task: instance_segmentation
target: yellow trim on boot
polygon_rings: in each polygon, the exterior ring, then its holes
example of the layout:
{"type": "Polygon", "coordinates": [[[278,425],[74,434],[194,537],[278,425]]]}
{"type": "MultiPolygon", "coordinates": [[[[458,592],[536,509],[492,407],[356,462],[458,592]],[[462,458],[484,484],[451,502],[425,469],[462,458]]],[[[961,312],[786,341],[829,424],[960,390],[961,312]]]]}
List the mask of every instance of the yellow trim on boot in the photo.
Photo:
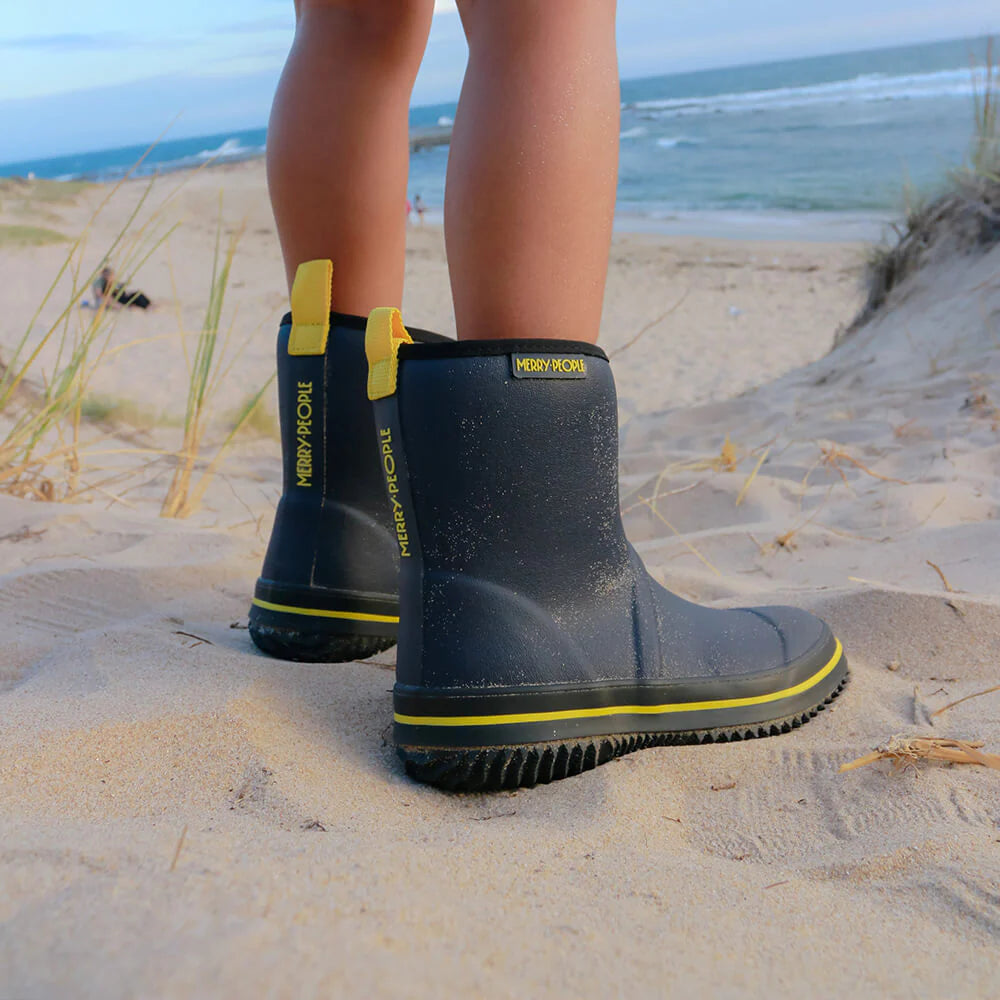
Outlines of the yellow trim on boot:
{"type": "Polygon", "coordinates": [[[306,616],[372,622],[395,624],[399,622],[398,616],[359,612],[337,611],[322,609],[308,608],[274,603],[254,597],[251,603],[256,606],[266,610],[306,616]]]}
{"type": "Polygon", "coordinates": [[[288,354],[298,356],[321,355],[325,353],[330,324],[333,265],[329,259],[308,261],[298,264],[291,294],[292,327],[288,343],[288,354]]]}
{"type": "Polygon", "coordinates": [[[395,308],[382,307],[374,309],[370,314],[367,323],[365,339],[365,349],[369,367],[367,390],[369,400],[377,400],[394,394],[397,386],[398,352],[400,345],[413,343],[402,321],[400,311],[395,308]]]}
{"type": "Polygon", "coordinates": [[[775,702],[796,696],[814,687],[834,670],[842,659],[842,643],[837,639],[835,650],[830,660],[814,674],[801,683],[785,689],[756,696],[674,704],[606,706],[585,709],[471,716],[418,716],[394,713],[395,722],[408,725],[442,727],[504,725],[522,723],[550,722],[621,715],[654,715],[695,712],[744,707],[775,702]]]}

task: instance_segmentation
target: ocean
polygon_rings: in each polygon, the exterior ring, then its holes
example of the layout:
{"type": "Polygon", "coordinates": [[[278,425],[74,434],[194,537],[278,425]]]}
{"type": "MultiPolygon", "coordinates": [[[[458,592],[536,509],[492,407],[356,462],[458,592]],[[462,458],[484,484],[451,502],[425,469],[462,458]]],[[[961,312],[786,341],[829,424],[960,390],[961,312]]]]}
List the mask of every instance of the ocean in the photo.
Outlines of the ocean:
{"type": "MultiPolygon", "coordinates": [[[[618,194],[618,212],[657,219],[679,212],[776,213],[886,213],[900,207],[905,184],[931,191],[966,154],[973,126],[973,58],[981,66],[986,56],[986,38],[944,42],[622,81],[621,167],[618,194]]],[[[213,160],[221,163],[261,155],[265,145],[264,128],[161,142],[148,156],[138,173],[174,170],[213,160]]],[[[121,176],[146,150],[143,145],[0,165],[0,176],[33,174],[49,178],[111,180],[121,176]]],[[[435,207],[443,202],[447,146],[415,152],[411,157],[410,190],[435,207]]],[[[454,103],[411,108],[412,127],[449,123],[455,113],[454,103]]]]}

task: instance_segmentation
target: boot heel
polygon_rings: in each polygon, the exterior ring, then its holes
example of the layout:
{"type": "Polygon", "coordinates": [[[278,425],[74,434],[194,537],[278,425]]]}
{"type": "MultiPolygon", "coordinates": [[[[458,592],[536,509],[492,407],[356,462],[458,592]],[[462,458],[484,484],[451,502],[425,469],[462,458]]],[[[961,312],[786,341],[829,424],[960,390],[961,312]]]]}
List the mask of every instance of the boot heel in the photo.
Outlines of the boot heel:
{"type": "Polygon", "coordinates": [[[251,624],[248,629],[253,642],[263,652],[280,659],[302,662],[338,663],[365,659],[392,647],[397,640],[393,637],[324,635],[311,631],[278,628],[265,625],[251,624]]]}
{"type": "Polygon", "coordinates": [[[249,614],[249,634],[260,650],[278,658],[304,662],[341,662],[362,659],[395,645],[398,625],[398,601],[386,596],[378,597],[324,588],[283,585],[259,580],[249,614]]]}

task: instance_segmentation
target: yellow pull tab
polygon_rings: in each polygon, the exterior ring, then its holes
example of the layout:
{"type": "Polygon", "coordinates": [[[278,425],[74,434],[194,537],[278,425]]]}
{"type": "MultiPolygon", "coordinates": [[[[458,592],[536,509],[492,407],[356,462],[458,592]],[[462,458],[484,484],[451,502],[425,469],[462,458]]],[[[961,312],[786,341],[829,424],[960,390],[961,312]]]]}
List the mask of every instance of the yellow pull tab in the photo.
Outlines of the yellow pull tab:
{"type": "Polygon", "coordinates": [[[288,354],[293,355],[321,355],[325,353],[330,323],[333,266],[331,260],[311,260],[298,265],[291,293],[292,327],[288,343],[288,354]]]}
{"type": "Polygon", "coordinates": [[[370,313],[367,323],[365,341],[365,349],[369,367],[367,393],[370,401],[394,395],[397,385],[398,352],[400,345],[413,343],[403,323],[399,309],[383,307],[377,308],[370,313]]]}

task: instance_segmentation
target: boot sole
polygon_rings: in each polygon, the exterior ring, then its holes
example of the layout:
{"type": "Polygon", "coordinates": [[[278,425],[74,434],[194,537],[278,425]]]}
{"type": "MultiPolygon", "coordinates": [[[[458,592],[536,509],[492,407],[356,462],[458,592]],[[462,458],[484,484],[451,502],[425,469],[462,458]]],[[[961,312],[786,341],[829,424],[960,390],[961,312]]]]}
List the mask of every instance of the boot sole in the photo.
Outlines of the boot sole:
{"type": "Polygon", "coordinates": [[[331,663],[346,662],[365,659],[392,647],[396,642],[395,637],[357,636],[321,634],[298,630],[251,624],[249,628],[250,635],[257,648],[270,656],[286,660],[300,662],[331,663]]]}
{"type": "MultiPolygon", "coordinates": [[[[788,698],[776,698],[776,708],[782,699],[791,710],[773,718],[723,721],[740,709],[674,705],[661,715],[649,718],[641,729],[637,719],[635,730],[582,736],[569,733],[563,738],[476,746],[416,746],[399,737],[408,730],[396,715],[397,749],[409,777],[445,790],[459,792],[514,790],[571,777],[635,751],[662,746],[724,743],[781,735],[801,726],[817,715],[841,693],[849,678],[846,658],[838,641],[835,652],[813,676],[787,692],[788,698]],[[723,724],[685,727],[677,716],[696,715],[700,721],[713,721],[717,718],[723,724]]],[[[587,709],[581,709],[575,716],[555,724],[548,722],[549,729],[579,727],[587,709]]],[[[456,732],[449,726],[445,731],[450,738],[456,732]]],[[[503,727],[499,723],[492,728],[495,733],[503,727]]]]}
{"type": "Polygon", "coordinates": [[[764,738],[789,733],[810,721],[836,699],[846,686],[849,678],[846,674],[836,688],[820,703],[806,711],[752,727],[735,727],[660,733],[637,733],[606,736],[584,741],[543,743],[520,746],[460,750],[397,748],[409,777],[444,790],[456,792],[491,792],[529,788],[578,775],[633,752],[656,747],[724,743],[764,738]]]}
{"type": "Polygon", "coordinates": [[[398,626],[398,605],[394,600],[369,598],[352,592],[286,587],[259,581],[249,614],[249,632],[254,643],[264,653],[282,659],[303,662],[343,662],[364,659],[395,645],[398,626]]]}

